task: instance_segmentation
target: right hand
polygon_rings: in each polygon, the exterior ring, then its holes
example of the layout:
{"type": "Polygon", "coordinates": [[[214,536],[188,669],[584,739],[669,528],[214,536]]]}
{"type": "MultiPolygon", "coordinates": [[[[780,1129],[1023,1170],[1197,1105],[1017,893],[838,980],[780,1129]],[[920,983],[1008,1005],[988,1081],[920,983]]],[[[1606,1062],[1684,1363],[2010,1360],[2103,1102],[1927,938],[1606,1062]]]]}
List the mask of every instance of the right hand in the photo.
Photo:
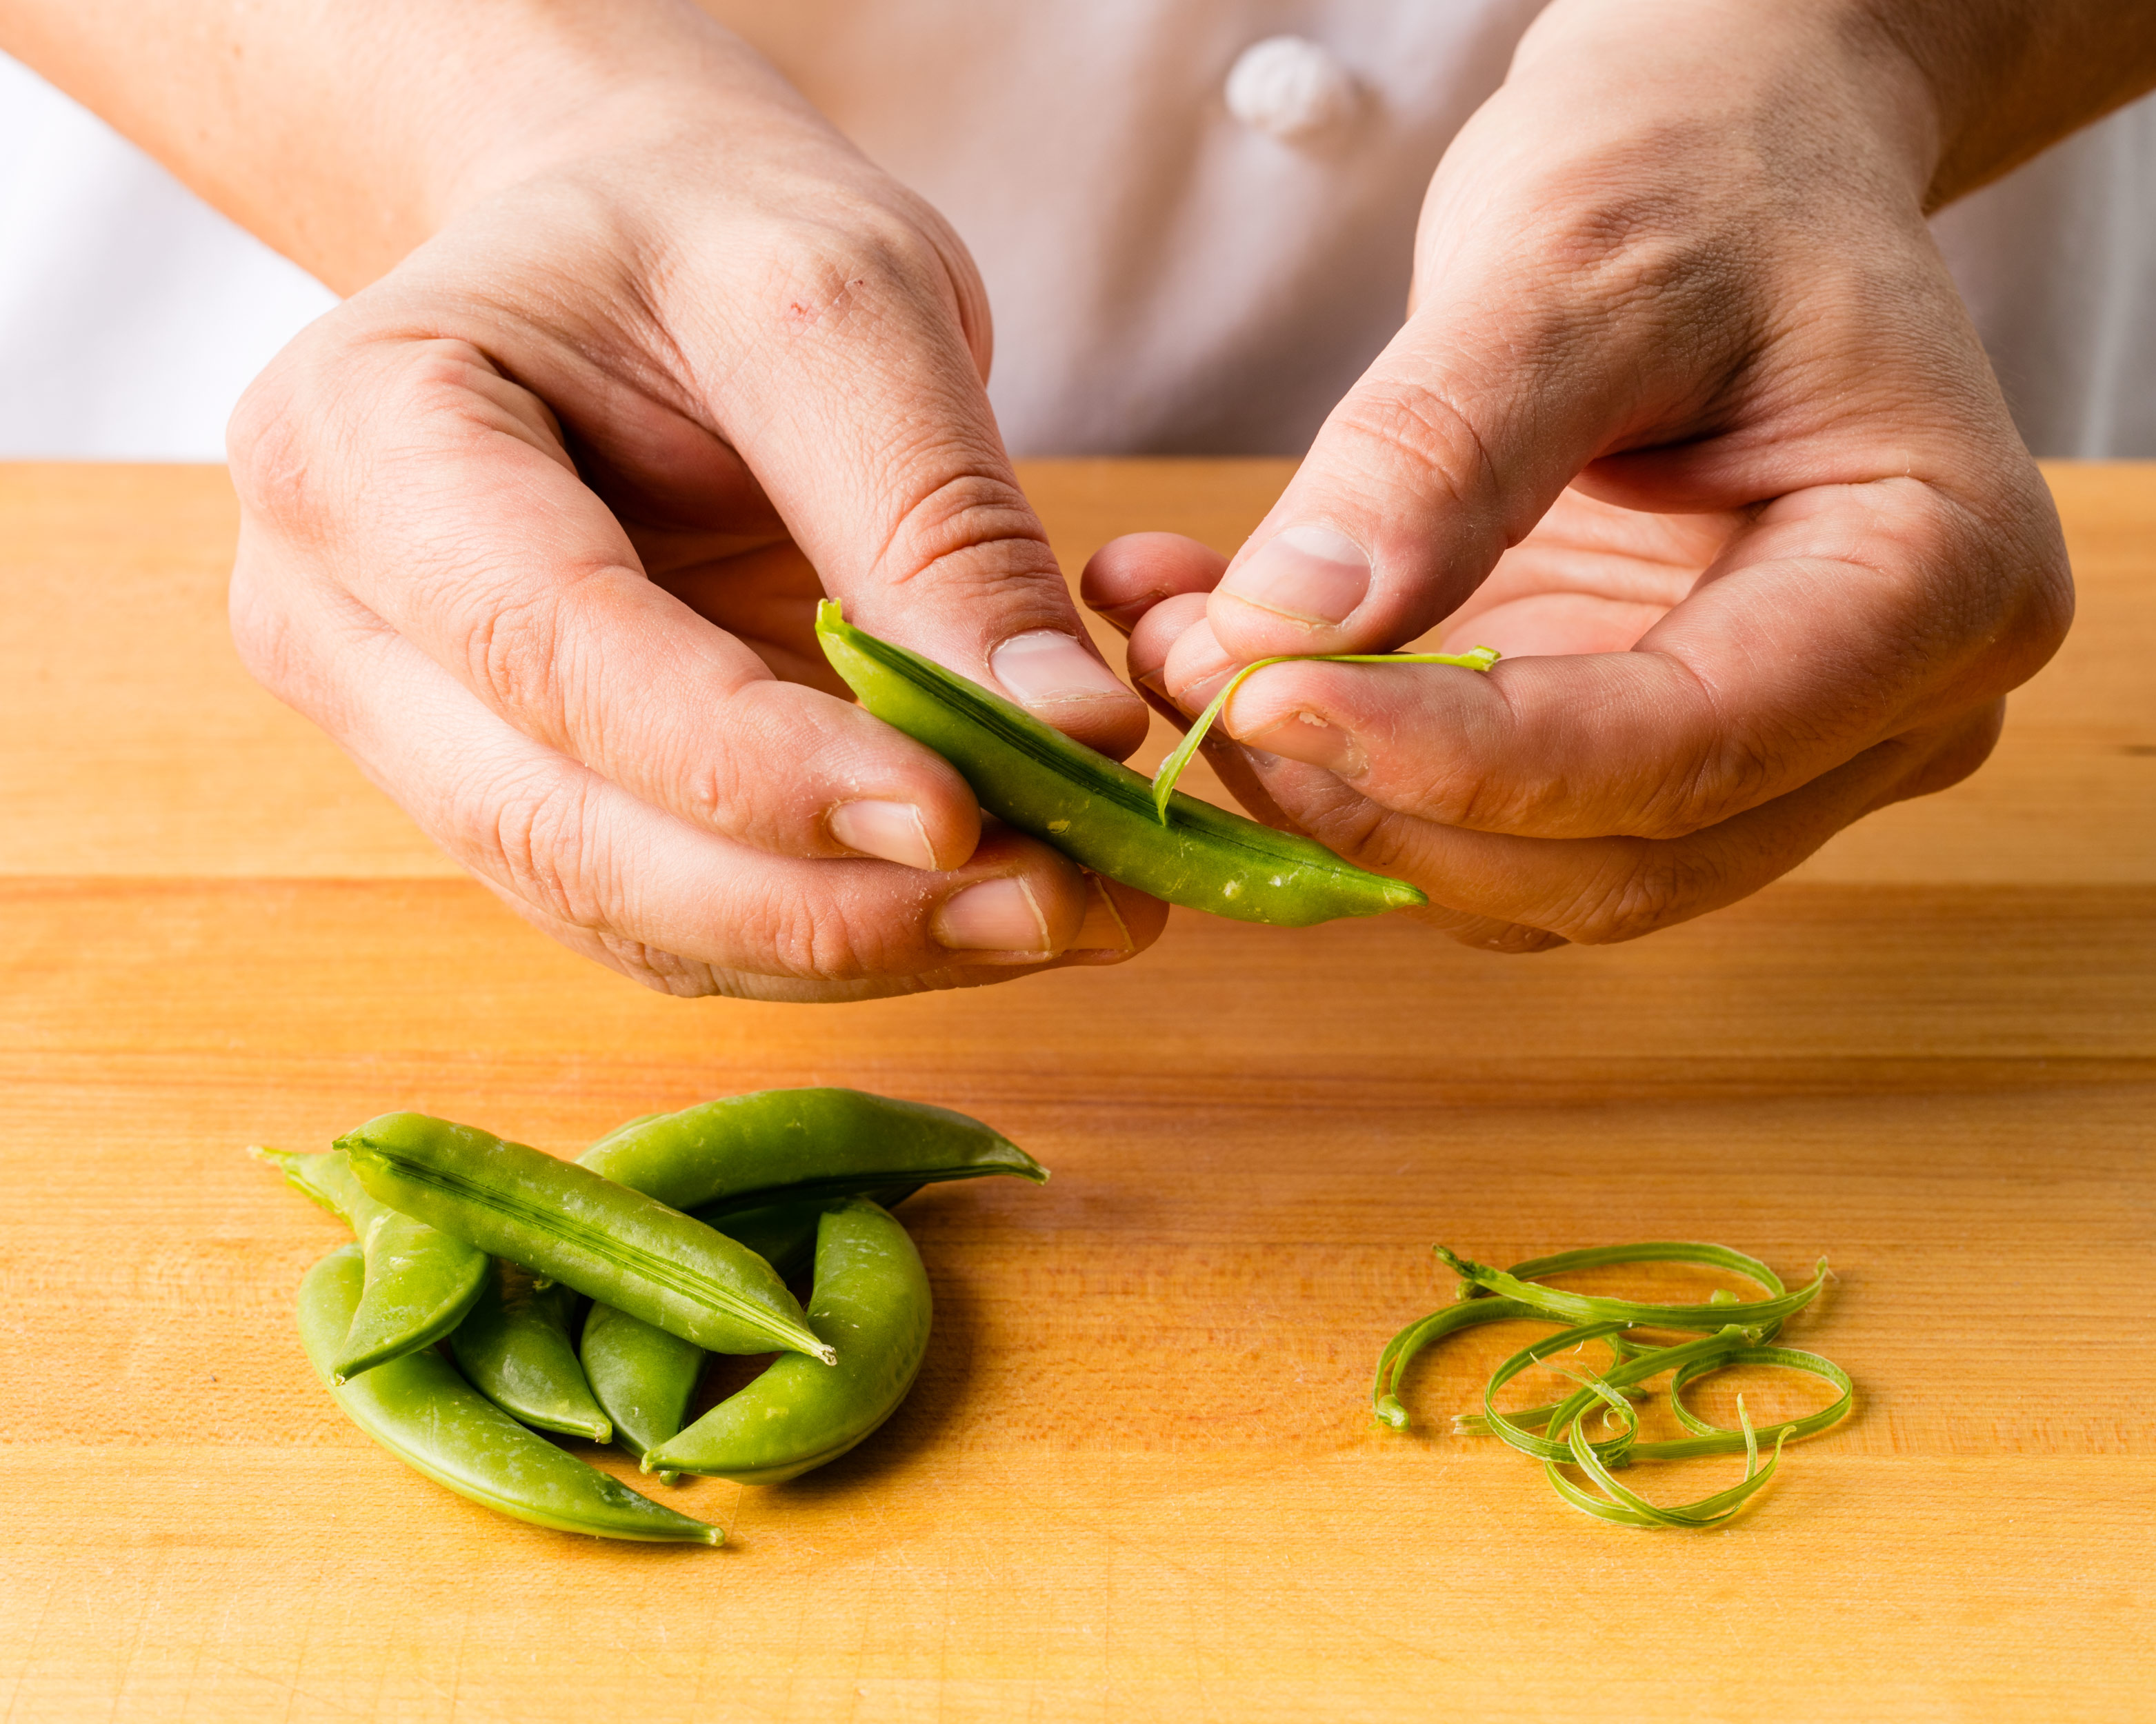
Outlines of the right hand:
{"type": "Polygon", "coordinates": [[[1145,709],[1088,645],[1040,526],[1018,488],[986,402],[988,313],[971,259],[936,213],[863,159],[749,51],[724,37],[670,84],[596,98],[582,123],[530,141],[400,264],[297,337],[243,399],[229,439],[244,515],[231,611],[241,656],[265,685],[323,726],[424,829],[521,915],[578,952],[664,991],[796,999],[853,998],[1001,980],[1055,964],[1116,962],[1158,937],[1165,909],[982,817],[965,781],[942,759],[851,705],[813,641],[814,603],[828,592],[855,622],[1006,693],[1089,745],[1120,757],[1142,737],[1145,709]]]}

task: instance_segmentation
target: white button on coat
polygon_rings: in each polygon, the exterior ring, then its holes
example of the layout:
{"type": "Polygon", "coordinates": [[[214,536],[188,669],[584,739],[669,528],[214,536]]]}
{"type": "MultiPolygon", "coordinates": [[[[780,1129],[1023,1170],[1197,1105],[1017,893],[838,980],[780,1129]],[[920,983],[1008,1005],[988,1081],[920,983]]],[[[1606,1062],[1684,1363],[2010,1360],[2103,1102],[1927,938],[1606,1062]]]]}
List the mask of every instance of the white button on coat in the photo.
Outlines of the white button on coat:
{"type": "Polygon", "coordinates": [[[1284,35],[1263,39],[1241,54],[1230,70],[1224,90],[1226,105],[1237,119],[1255,130],[1288,143],[1309,139],[1340,126],[1353,117],[1362,95],[1354,75],[1324,46],[1303,38],[1284,35]]]}

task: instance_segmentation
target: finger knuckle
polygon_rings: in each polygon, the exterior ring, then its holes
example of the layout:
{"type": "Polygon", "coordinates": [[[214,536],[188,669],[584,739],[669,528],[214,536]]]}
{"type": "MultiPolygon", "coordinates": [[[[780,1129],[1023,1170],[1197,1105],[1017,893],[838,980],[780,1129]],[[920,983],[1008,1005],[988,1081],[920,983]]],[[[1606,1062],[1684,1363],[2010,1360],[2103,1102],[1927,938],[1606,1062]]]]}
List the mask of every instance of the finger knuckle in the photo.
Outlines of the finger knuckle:
{"type": "Polygon", "coordinates": [[[1614,860],[1594,870],[1563,913],[1546,919],[1552,928],[1582,945],[1606,945],[1626,942],[1678,923],[1711,907],[1719,880],[1714,866],[1683,844],[1640,841],[1622,844],[1614,860]]]}
{"type": "Polygon", "coordinates": [[[757,967],[766,973],[802,981],[841,982],[876,974],[895,965],[874,917],[839,892],[806,892],[783,888],[774,880],[774,889],[760,895],[757,920],[757,967]]]}
{"type": "Polygon", "coordinates": [[[321,409],[325,404],[317,360],[307,348],[297,342],[276,357],[244,391],[228,423],[226,440],[229,472],[244,515],[285,532],[305,532],[335,491],[322,460],[321,409]]]}
{"type": "Polygon", "coordinates": [[[2003,731],[2006,703],[2002,700],[1989,704],[1966,721],[1953,727],[1945,739],[1933,747],[1894,791],[1892,800],[1903,800],[1938,793],[1964,781],[1975,772],[1991,755],[2003,731]]]}
{"type": "Polygon", "coordinates": [[[492,788],[491,808],[479,826],[478,839],[483,862],[513,891],[557,922],[597,933],[617,926],[620,898],[612,878],[613,859],[598,836],[590,785],[573,780],[526,789],[492,788]]]}
{"type": "MultiPolygon", "coordinates": [[[[1014,582],[1029,575],[1051,576],[1056,567],[1043,531],[1014,476],[999,470],[1003,464],[994,454],[953,441],[902,464],[921,474],[898,514],[878,563],[884,578],[894,587],[921,582],[962,599],[968,593],[1005,600],[1014,595],[1014,582]]],[[[1063,621],[1062,609],[1050,603],[1044,584],[1040,620],[1045,623],[1063,621]]]]}
{"type": "Polygon", "coordinates": [[[722,984],[710,964],[685,957],[669,950],[620,934],[603,931],[594,936],[601,959],[620,973],[653,991],[675,998],[703,998],[722,991],[722,984]]]}
{"type": "Polygon", "coordinates": [[[1337,471],[1366,474],[1389,482],[1404,472],[1425,497],[1467,508],[1478,496],[1491,495],[1496,474],[1491,453],[1468,413],[1434,386],[1412,378],[1388,378],[1380,387],[1359,389],[1341,403],[1327,429],[1348,446],[1348,460],[1336,464],[1337,471]]]}
{"type": "Polygon", "coordinates": [[[285,699],[297,680],[302,654],[288,607],[278,586],[243,539],[241,552],[236,562],[227,600],[231,635],[243,666],[265,688],[285,699]]]}
{"type": "Polygon", "coordinates": [[[1738,727],[1717,733],[1681,771],[1646,788],[1635,813],[1618,823],[1615,829],[1626,835],[1661,841],[1680,840],[1767,800],[1785,787],[1786,760],[1798,739],[1786,736],[1772,747],[1762,738],[1738,727]]]}
{"type": "Polygon", "coordinates": [[[802,334],[829,330],[857,316],[880,314],[896,302],[910,302],[925,292],[948,300],[952,293],[942,257],[931,238],[902,213],[870,198],[828,200],[819,216],[794,215],[768,221],[754,243],[766,260],[767,283],[765,298],[783,330],[802,334]]]}

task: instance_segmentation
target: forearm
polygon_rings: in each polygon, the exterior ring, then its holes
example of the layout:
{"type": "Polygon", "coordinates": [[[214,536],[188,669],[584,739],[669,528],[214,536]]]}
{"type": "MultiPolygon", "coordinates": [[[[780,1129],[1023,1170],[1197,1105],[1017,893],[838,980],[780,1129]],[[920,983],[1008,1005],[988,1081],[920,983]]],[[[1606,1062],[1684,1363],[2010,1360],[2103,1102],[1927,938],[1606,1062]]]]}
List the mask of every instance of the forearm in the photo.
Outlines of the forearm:
{"type": "Polygon", "coordinates": [[[2156,18],[2143,0],[1837,0],[1851,15],[1851,28],[1888,42],[1917,65],[1933,94],[1938,120],[1938,158],[1924,202],[1934,210],[1999,177],[2047,146],[2156,87],[2156,18]]]}
{"type": "Polygon", "coordinates": [[[787,99],[781,80],[755,55],[684,0],[376,0],[361,6],[315,0],[235,7],[192,0],[0,0],[0,45],[128,135],[215,206],[339,290],[349,293],[383,273],[460,208],[558,154],[667,124],[670,91],[691,104],[724,103],[731,89],[787,99]]]}
{"type": "Polygon", "coordinates": [[[1606,121],[1613,136],[1729,121],[1778,157],[1778,172],[1825,151],[1862,173],[1884,167],[1930,212],[1954,201],[2156,85],[2156,23],[2138,0],[1553,0],[1526,33],[1512,72],[1537,85],[1541,99],[1568,102],[1589,131],[1606,121]]]}

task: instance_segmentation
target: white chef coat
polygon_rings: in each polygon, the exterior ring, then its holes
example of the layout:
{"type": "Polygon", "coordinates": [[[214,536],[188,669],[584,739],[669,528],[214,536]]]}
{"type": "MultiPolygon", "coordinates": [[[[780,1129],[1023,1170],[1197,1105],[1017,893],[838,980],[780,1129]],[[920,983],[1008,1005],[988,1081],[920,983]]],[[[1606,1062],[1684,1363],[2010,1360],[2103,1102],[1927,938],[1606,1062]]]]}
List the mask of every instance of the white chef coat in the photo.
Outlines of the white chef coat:
{"type": "MultiPolygon", "coordinates": [[[[990,395],[1015,453],[1296,452],[1400,321],[1419,198],[1447,139],[1496,86],[1537,0],[1091,0],[1084,6],[1009,5],[1007,0],[711,0],[853,139],[950,218],[979,263],[995,313],[997,356],[990,395]],[[1255,44],[1286,35],[1302,44],[1264,65],[1245,58],[1255,44]]],[[[141,152],[17,64],[0,59],[0,456],[216,459],[226,415],[245,382],[291,334],[334,302],[326,290],[201,204],[141,152]]],[[[1944,213],[1935,224],[2024,433],[2040,454],[2156,457],[2156,97],[2119,112],[1944,213]]]]}

